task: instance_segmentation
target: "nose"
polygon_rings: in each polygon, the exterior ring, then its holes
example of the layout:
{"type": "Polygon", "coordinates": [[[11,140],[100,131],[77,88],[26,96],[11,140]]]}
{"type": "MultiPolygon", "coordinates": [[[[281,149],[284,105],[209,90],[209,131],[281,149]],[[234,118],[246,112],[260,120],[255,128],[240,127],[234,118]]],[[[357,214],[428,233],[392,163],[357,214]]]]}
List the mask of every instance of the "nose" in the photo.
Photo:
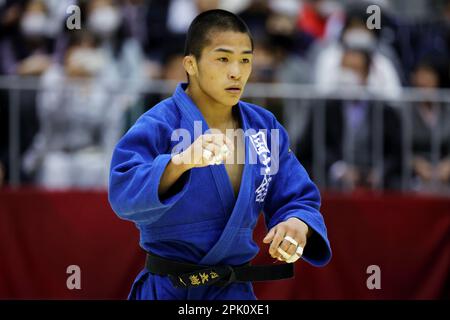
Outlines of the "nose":
{"type": "Polygon", "coordinates": [[[239,80],[241,77],[241,70],[240,66],[238,62],[234,62],[229,65],[228,76],[231,80],[239,80]]]}

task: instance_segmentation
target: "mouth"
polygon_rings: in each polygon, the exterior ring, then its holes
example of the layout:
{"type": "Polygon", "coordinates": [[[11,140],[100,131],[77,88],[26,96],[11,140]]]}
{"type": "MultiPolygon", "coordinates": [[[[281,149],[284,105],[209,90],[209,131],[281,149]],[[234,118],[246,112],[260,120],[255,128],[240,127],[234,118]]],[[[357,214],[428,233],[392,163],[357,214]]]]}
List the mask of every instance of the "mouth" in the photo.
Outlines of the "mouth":
{"type": "Polygon", "coordinates": [[[235,94],[240,94],[242,92],[242,88],[238,86],[231,86],[225,89],[228,93],[235,94]]]}

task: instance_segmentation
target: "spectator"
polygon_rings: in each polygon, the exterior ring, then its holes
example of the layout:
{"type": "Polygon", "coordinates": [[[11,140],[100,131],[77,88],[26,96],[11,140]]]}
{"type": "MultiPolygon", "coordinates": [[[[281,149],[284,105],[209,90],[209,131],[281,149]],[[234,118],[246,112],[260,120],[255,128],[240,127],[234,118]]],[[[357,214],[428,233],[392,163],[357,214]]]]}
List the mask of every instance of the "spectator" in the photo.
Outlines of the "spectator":
{"type": "MultiPolygon", "coordinates": [[[[110,66],[104,71],[110,71],[108,78],[112,81],[121,81],[120,87],[122,92],[121,99],[129,106],[135,104],[139,98],[139,92],[142,90],[147,78],[145,71],[146,62],[143,50],[138,40],[130,36],[126,30],[122,13],[121,8],[116,1],[110,0],[91,0],[86,5],[87,23],[88,29],[94,36],[98,38],[103,53],[107,55],[107,60],[112,62],[110,66]]],[[[114,83],[111,83],[112,86],[118,86],[114,83]]]]}
{"type": "MultiPolygon", "coordinates": [[[[378,106],[374,101],[359,99],[348,101],[340,101],[336,100],[328,101],[325,106],[325,124],[323,129],[325,137],[325,165],[327,185],[336,188],[368,187],[373,186],[388,188],[399,188],[401,158],[399,120],[397,115],[393,109],[384,105],[378,106]],[[384,147],[382,151],[383,167],[381,172],[375,160],[377,156],[374,144],[377,133],[374,126],[374,120],[376,116],[376,107],[381,107],[383,121],[381,137],[384,147]]],[[[371,56],[366,52],[347,48],[342,55],[339,77],[342,86],[348,87],[365,85],[369,79],[371,56]]],[[[309,172],[314,175],[312,164],[315,148],[320,148],[313,139],[313,115],[310,116],[305,134],[301,137],[297,152],[299,158],[309,172]]]]}
{"type": "MultiPolygon", "coordinates": [[[[444,189],[449,189],[450,177],[450,109],[448,105],[432,102],[431,99],[415,104],[412,109],[412,135],[413,158],[414,188],[423,191],[436,191],[444,189]]],[[[424,60],[414,70],[411,81],[414,86],[421,89],[425,97],[429,95],[433,96],[434,90],[440,86],[439,68],[433,62],[424,60]]]]}
{"type": "MultiPolygon", "coordinates": [[[[365,20],[367,15],[364,10],[358,6],[354,10],[352,6],[346,13],[346,21],[339,41],[333,41],[329,43],[320,43],[311,51],[311,55],[314,66],[314,82],[322,92],[327,93],[336,89],[339,82],[339,65],[344,51],[344,47],[350,47],[371,52],[372,58],[371,70],[369,71],[367,84],[371,92],[378,95],[391,98],[398,97],[401,91],[401,85],[400,78],[394,63],[381,51],[377,37],[377,33],[367,28],[365,20]]],[[[395,54],[391,50],[391,56],[395,54]]]]}
{"type": "Polygon", "coordinates": [[[36,174],[36,184],[50,188],[67,188],[71,187],[88,188],[102,188],[107,184],[108,168],[104,166],[108,161],[113,146],[121,134],[121,119],[123,104],[110,90],[118,89],[111,87],[110,77],[111,62],[94,37],[86,31],[72,33],[72,40],[68,48],[62,68],[55,64],[46,72],[42,79],[42,86],[43,90],[38,97],[38,111],[41,124],[41,128],[24,158],[24,167],[27,172],[36,174]]]}
{"type": "MultiPolygon", "coordinates": [[[[297,28],[297,21],[300,4],[296,1],[287,0],[283,1],[270,1],[272,13],[268,19],[267,24],[268,41],[271,45],[270,50],[274,56],[272,60],[274,72],[274,82],[306,84],[312,84],[311,71],[311,67],[304,57],[306,51],[311,43],[302,31],[297,28]]],[[[282,112],[282,116],[283,122],[291,138],[292,149],[295,151],[297,143],[297,139],[303,131],[308,117],[308,105],[310,101],[304,100],[300,101],[292,99],[283,99],[282,112]]]]}
{"type": "Polygon", "coordinates": [[[48,12],[44,2],[37,0],[32,0],[27,3],[22,14],[20,16],[17,33],[12,33],[5,37],[1,43],[2,61],[2,73],[11,74],[18,74],[24,76],[37,76],[42,74],[49,66],[51,62],[52,39],[48,36],[49,32],[47,23],[49,22],[48,12]]]}

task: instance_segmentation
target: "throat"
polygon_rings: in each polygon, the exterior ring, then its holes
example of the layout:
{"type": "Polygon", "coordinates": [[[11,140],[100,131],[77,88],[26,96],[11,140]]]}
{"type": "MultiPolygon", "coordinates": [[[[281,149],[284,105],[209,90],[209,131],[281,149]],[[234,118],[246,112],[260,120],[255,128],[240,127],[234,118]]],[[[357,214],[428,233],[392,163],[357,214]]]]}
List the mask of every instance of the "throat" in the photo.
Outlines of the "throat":
{"type": "Polygon", "coordinates": [[[193,85],[189,85],[185,91],[187,95],[191,98],[202,114],[210,128],[227,128],[227,125],[233,122],[235,116],[233,110],[233,106],[227,106],[219,103],[209,96],[193,85]]]}

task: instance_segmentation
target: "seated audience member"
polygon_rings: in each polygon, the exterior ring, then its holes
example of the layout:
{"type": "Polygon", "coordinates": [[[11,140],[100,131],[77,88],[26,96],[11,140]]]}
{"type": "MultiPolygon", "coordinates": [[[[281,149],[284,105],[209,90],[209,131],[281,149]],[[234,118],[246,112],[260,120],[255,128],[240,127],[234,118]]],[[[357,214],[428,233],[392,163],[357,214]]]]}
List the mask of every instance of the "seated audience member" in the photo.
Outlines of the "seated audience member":
{"type": "Polygon", "coordinates": [[[49,188],[101,188],[107,185],[108,169],[107,163],[114,144],[121,134],[121,116],[124,105],[122,100],[115,93],[117,88],[112,87],[111,73],[113,66],[92,35],[84,31],[75,33],[66,53],[63,66],[54,65],[42,76],[42,90],[37,99],[38,113],[41,127],[32,145],[26,153],[24,159],[24,167],[27,172],[35,174],[36,184],[49,188]]]}
{"type": "MultiPolygon", "coordinates": [[[[308,171],[314,176],[315,172],[313,162],[315,151],[324,150],[325,179],[328,187],[351,189],[355,187],[370,187],[399,188],[401,158],[400,137],[400,127],[399,118],[394,109],[383,104],[366,99],[346,100],[330,100],[325,103],[324,118],[320,128],[314,129],[314,118],[315,110],[311,110],[310,117],[304,135],[300,137],[300,141],[297,147],[297,155],[308,171]],[[315,143],[314,133],[323,129],[325,142],[324,149],[315,143]],[[382,139],[381,143],[383,147],[380,154],[377,149],[376,139],[382,139]],[[381,108],[382,115],[378,117],[376,108],[381,108]],[[377,123],[378,119],[382,119],[383,123],[377,123]],[[383,159],[381,167],[379,157],[383,159]]],[[[343,54],[337,76],[340,80],[340,89],[367,85],[368,77],[372,59],[369,53],[363,50],[347,48],[343,54]]]]}
{"type": "MultiPolygon", "coordinates": [[[[414,188],[420,190],[427,191],[449,190],[450,178],[450,107],[448,104],[436,103],[426,99],[422,102],[416,103],[412,106],[412,149],[413,157],[412,166],[414,177],[414,188]]],[[[413,70],[411,82],[414,87],[421,89],[425,97],[428,95],[433,95],[433,91],[440,87],[441,77],[439,73],[439,67],[435,65],[432,61],[423,61],[413,70]]]]}

